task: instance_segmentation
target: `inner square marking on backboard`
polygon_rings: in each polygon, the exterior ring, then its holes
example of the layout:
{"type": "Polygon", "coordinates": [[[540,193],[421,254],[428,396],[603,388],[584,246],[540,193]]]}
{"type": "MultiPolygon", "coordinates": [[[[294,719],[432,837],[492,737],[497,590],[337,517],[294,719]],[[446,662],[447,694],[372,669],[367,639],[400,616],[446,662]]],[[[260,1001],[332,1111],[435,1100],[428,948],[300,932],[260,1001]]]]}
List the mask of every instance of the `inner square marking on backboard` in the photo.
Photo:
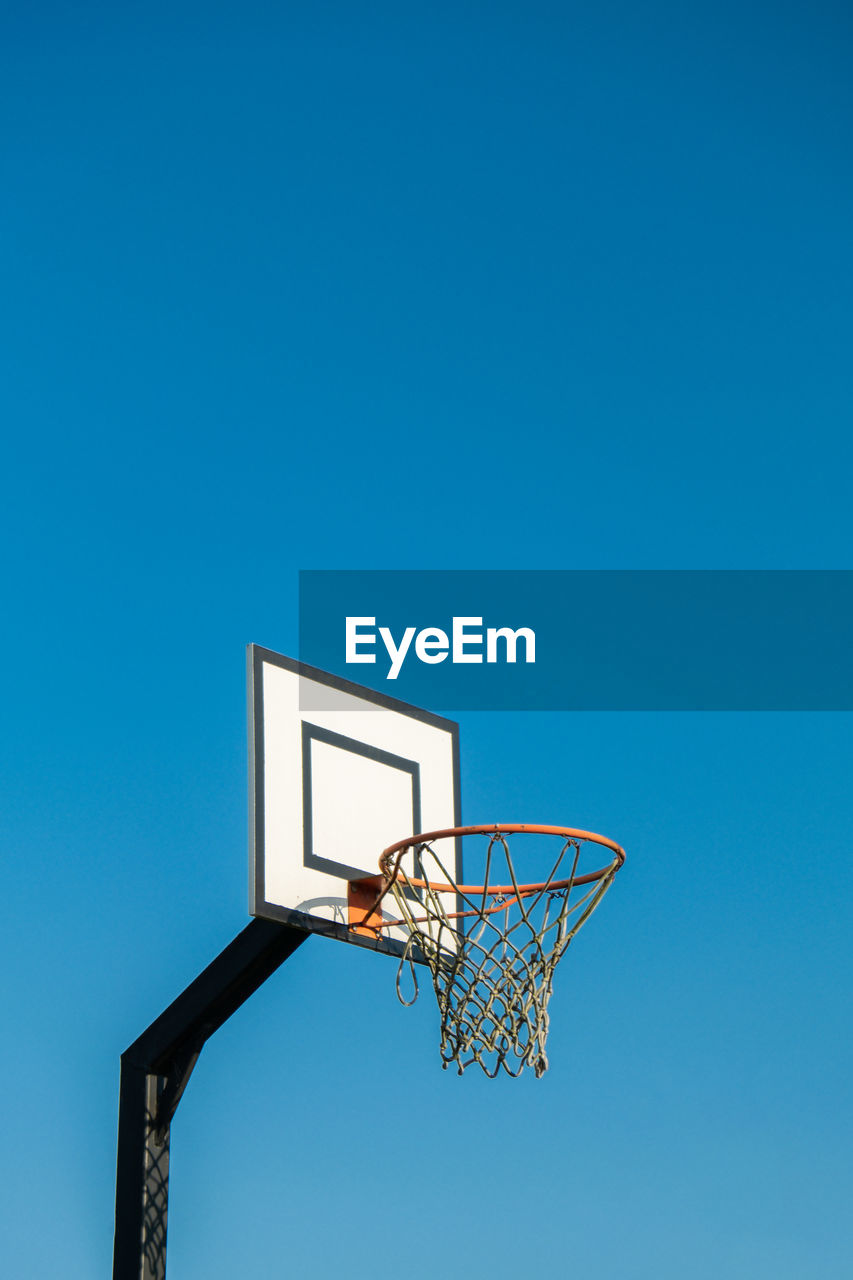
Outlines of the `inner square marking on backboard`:
{"type": "Polygon", "coordinates": [[[392,832],[407,828],[414,833],[421,829],[420,767],[418,763],[303,720],[302,727],[303,794],[303,860],[305,866],[351,880],[376,873],[371,865],[375,855],[377,825],[392,832]],[[338,847],[343,831],[350,851],[363,856],[347,864],[325,856],[319,850],[338,847]],[[348,802],[342,800],[339,786],[334,785],[344,769],[350,784],[348,802]],[[341,803],[348,806],[342,814],[341,803]]]}

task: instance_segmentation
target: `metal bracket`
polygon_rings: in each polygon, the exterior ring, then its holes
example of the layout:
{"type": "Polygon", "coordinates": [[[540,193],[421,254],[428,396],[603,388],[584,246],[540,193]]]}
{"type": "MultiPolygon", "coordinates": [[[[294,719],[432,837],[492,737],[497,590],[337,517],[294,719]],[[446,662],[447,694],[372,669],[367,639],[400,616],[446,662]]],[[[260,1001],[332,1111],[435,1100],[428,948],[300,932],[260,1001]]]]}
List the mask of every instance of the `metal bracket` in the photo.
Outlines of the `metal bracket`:
{"type": "Polygon", "coordinates": [[[154,1140],[160,1146],[165,1142],[171,1123],[207,1037],[205,1034],[194,1046],[190,1046],[175,1055],[164,1074],[166,1081],[158,1097],[152,1127],[154,1140]]]}

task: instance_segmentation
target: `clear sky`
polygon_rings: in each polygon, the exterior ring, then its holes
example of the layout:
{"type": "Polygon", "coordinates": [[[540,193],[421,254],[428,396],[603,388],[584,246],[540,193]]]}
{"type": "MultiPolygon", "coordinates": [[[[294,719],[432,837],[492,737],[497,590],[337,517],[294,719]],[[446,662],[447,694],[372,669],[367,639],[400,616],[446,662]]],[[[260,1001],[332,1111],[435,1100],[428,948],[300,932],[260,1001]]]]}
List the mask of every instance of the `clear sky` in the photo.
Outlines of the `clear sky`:
{"type": "MultiPolygon", "coordinates": [[[[13,1276],[106,1276],[111,1258],[119,1054],[246,922],[245,643],[296,653],[298,568],[851,568],[851,20],[840,3],[550,3],[10,5],[6,6],[0,43],[3,464],[0,468],[3,712],[0,747],[5,1165],[0,1200],[4,1271],[13,1276]]],[[[393,961],[313,938],[206,1047],[173,1125],[169,1278],[278,1274],[437,1277],[581,1274],[603,1280],[838,1277],[851,1267],[851,718],[843,714],[474,714],[462,716],[464,818],[562,822],[600,830],[625,845],[630,862],[557,974],[547,1076],[495,1081],[441,1072],[429,992],[409,1011],[396,1004],[393,961]]]]}

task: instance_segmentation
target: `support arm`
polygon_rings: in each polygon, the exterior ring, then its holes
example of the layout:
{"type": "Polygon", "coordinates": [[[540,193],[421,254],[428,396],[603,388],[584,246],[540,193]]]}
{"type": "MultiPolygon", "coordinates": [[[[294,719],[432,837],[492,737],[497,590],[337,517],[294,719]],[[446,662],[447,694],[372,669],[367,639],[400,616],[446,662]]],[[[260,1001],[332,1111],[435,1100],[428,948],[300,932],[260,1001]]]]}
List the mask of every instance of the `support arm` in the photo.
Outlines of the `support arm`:
{"type": "Polygon", "coordinates": [[[257,919],[251,922],[122,1055],[120,1092],[113,1280],[165,1280],[170,1123],[206,1039],[207,1040],[300,945],[310,934],[295,927],[257,919]]]}

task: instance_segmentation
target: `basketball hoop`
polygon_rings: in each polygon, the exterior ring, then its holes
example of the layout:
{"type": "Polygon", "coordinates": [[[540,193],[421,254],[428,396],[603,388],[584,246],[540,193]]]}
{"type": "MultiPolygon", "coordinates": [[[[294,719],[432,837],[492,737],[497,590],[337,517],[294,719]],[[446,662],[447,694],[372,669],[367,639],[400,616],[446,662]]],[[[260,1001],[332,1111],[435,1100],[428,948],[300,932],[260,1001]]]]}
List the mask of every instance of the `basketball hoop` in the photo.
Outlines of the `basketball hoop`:
{"type": "Polygon", "coordinates": [[[491,1079],[502,1069],[512,1077],[531,1065],[539,1078],[548,1068],[545,1046],[549,1027],[548,1008],[554,969],[576,934],[598,905],[625,859],[624,849],[604,836],[573,828],[534,824],[496,824],[452,828],[413,835],[386,848],[379,859],[381,878],[361,884],[362,892],[373,886],[359,929],[376,934],[391,927],[404,929],[408,937],[397,977],[397,994],[403,1004],[412,1004],[419,994],[412,954],[417,949],[430,969],[441,1016],[441,1057],[444,1068],[454,1061],[460,1074],[475,1061],[491,1079]],[[481,884],[457,884],[434,847],[442,841],[480,836],[487,838],[481,884]],[[519,882],[510,852],[508,836],[543,836],[549,849],[540,880],[519,882]],[[589,872],[580,867],[581,850],[587,844],[600,847],[612,855],[608,864],[589,872]],[[408,960],[414,980],[414,998],[404,999],[400,979],[408,960]],[[400,917],[388,920],[380,906],[390,893],[400,917]]]}

